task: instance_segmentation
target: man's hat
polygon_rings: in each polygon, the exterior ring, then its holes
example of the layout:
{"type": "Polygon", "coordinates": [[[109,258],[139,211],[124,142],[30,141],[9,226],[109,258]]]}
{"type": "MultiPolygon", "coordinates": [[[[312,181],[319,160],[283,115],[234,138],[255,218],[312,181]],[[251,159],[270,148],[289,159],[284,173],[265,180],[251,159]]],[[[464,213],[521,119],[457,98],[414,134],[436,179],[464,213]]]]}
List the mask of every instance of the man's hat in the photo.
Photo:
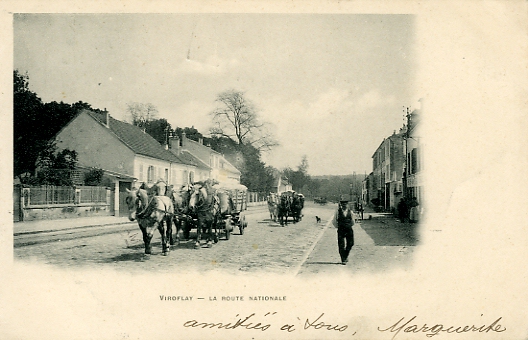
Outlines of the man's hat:
{"type": "Polygon", "coordinates": [[[349,202],[350,200],[350,196],[346,194],[342,195],[341,194],[340,202],[349,202]]]}

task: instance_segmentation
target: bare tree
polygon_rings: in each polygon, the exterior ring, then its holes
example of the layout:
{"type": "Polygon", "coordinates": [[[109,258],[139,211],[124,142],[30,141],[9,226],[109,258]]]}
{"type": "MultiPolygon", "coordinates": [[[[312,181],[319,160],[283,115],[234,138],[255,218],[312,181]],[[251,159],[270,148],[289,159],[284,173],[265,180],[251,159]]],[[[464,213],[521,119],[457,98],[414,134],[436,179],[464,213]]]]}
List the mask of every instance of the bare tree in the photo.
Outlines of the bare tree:
{"type": "Polygon", "coordinates": [[[210,131],[212,135],[224,137],[228,137],[236,141],[241,145],[250,145],[261,151],[266,151],[279,144],[273,137],[270,131],[269,124],[259,121],[256,109],[252,103],[244,97],[244,93],[232,89],[219,94],[216,100],[220,106],[212,112],[214,126],[210,131]]]}
{"type": "Polygon", "coordinates": [[[127,112],[130,116],[132,120],[132,124],[141,127],[145,127],[146,124],[156,118],[158,114],[158,109],[153,104],[149,103],[141,103],[133,102],[131,103],[127,103],[127,112]]]}

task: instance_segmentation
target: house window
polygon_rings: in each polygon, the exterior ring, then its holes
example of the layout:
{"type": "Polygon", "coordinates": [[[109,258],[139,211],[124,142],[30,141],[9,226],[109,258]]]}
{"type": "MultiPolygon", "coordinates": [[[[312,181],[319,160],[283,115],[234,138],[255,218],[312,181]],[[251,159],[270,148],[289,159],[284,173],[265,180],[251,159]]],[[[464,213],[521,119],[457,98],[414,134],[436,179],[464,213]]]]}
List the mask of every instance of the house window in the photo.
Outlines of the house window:
{"type": "Polygon", "coordinates": [[[189,183],[194,183],[194,173],[195,172],[191,171],[189,173],[189,183]]]}
{"type": "Polygon", "coordinates": [[[174,169],[172,169],[171,185],[172,184],[177,184],[177,171],[174,169]]]}
{"type": "Polygon", "coordinates": [[[169,177],[169,170],[166,168],[164,172],[164,179],[166,183],[168,183],[169,177]]]}
{"type": "Polygon", "coordinates": [[[143,165],[141,162],[139,165],[139,181],[144,181],[144,172],[143,165]]]}
{"type": "Polygon", "coordinates": [[[150,166],[148,167],[147,178],[147,182],[149,183],[153,183],[154,181],[155,174],[155,170],[154,166],[150,166]]]}
{"type": "Polygon", "coordinates": [[[415,174],[416,173],[420,170],[419,168],[418,155],[418,151],[415,147],[411,152],[411,174],[415,174]]]}
{"type": "Polygon", "coordinates": [[[182,173],[182,184],[185,185],[189,184],[188,179],[188,172],[189,171],[185,170],[182,173]]]}

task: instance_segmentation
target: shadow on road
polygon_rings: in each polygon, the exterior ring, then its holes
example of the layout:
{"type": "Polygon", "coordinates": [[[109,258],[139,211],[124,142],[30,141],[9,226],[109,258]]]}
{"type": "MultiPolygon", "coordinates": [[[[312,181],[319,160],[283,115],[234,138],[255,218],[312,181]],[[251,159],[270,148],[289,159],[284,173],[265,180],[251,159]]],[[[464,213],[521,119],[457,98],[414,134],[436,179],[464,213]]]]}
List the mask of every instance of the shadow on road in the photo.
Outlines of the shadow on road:
{"type": "Polygon", "coordinates": [[[310,264],[319,265],[341,265],[341,262],[319,262],[315,261],[313,262],[305,262],[305,264],[310,265],[310,264]]]}
{"type": "Polygon", "coordinates": [[[145,259],[145,254],[142,252],[138,251],[137,253],[126,253],[107,259],[100,261],[103,263],[126,262],[130,261],[139,262],[143,262],[145,259]]]}
{"type": "Polygon", "coordinates": [[[418,232],[419,224],[411,223],[403,223],[391,215],[381,215],[370,219],[366,219],[362,221],[361,226],[374,241],[376,246],[416,246],[418,243],[418,232]]]}

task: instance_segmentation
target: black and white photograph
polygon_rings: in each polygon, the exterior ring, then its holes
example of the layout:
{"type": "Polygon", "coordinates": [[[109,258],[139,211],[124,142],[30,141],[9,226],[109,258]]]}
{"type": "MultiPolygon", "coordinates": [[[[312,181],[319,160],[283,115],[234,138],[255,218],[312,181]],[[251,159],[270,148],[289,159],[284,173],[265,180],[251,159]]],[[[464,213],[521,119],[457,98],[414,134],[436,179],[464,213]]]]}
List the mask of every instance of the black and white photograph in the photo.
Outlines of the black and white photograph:
{"type": "Polygon", "coordinates": [[[14,190],[4,201],[2,236],[6,267],[0,290],[0,313],[4,314],[0,334],[5,339],[214,339],[528,339],[525,279],[528,238],[526,218],[526,76],[526,4],[519,2],[454,3],[380,2],[368,4],[345,2],[249,2],[243,3],[131,2],[69,6],[51,0],[46,11],[32,2],[2,6],[3,38],[9,51],[2,52],[2,97],[5,107],[3,150],[6,162],[3,178],[14,190]]]}

